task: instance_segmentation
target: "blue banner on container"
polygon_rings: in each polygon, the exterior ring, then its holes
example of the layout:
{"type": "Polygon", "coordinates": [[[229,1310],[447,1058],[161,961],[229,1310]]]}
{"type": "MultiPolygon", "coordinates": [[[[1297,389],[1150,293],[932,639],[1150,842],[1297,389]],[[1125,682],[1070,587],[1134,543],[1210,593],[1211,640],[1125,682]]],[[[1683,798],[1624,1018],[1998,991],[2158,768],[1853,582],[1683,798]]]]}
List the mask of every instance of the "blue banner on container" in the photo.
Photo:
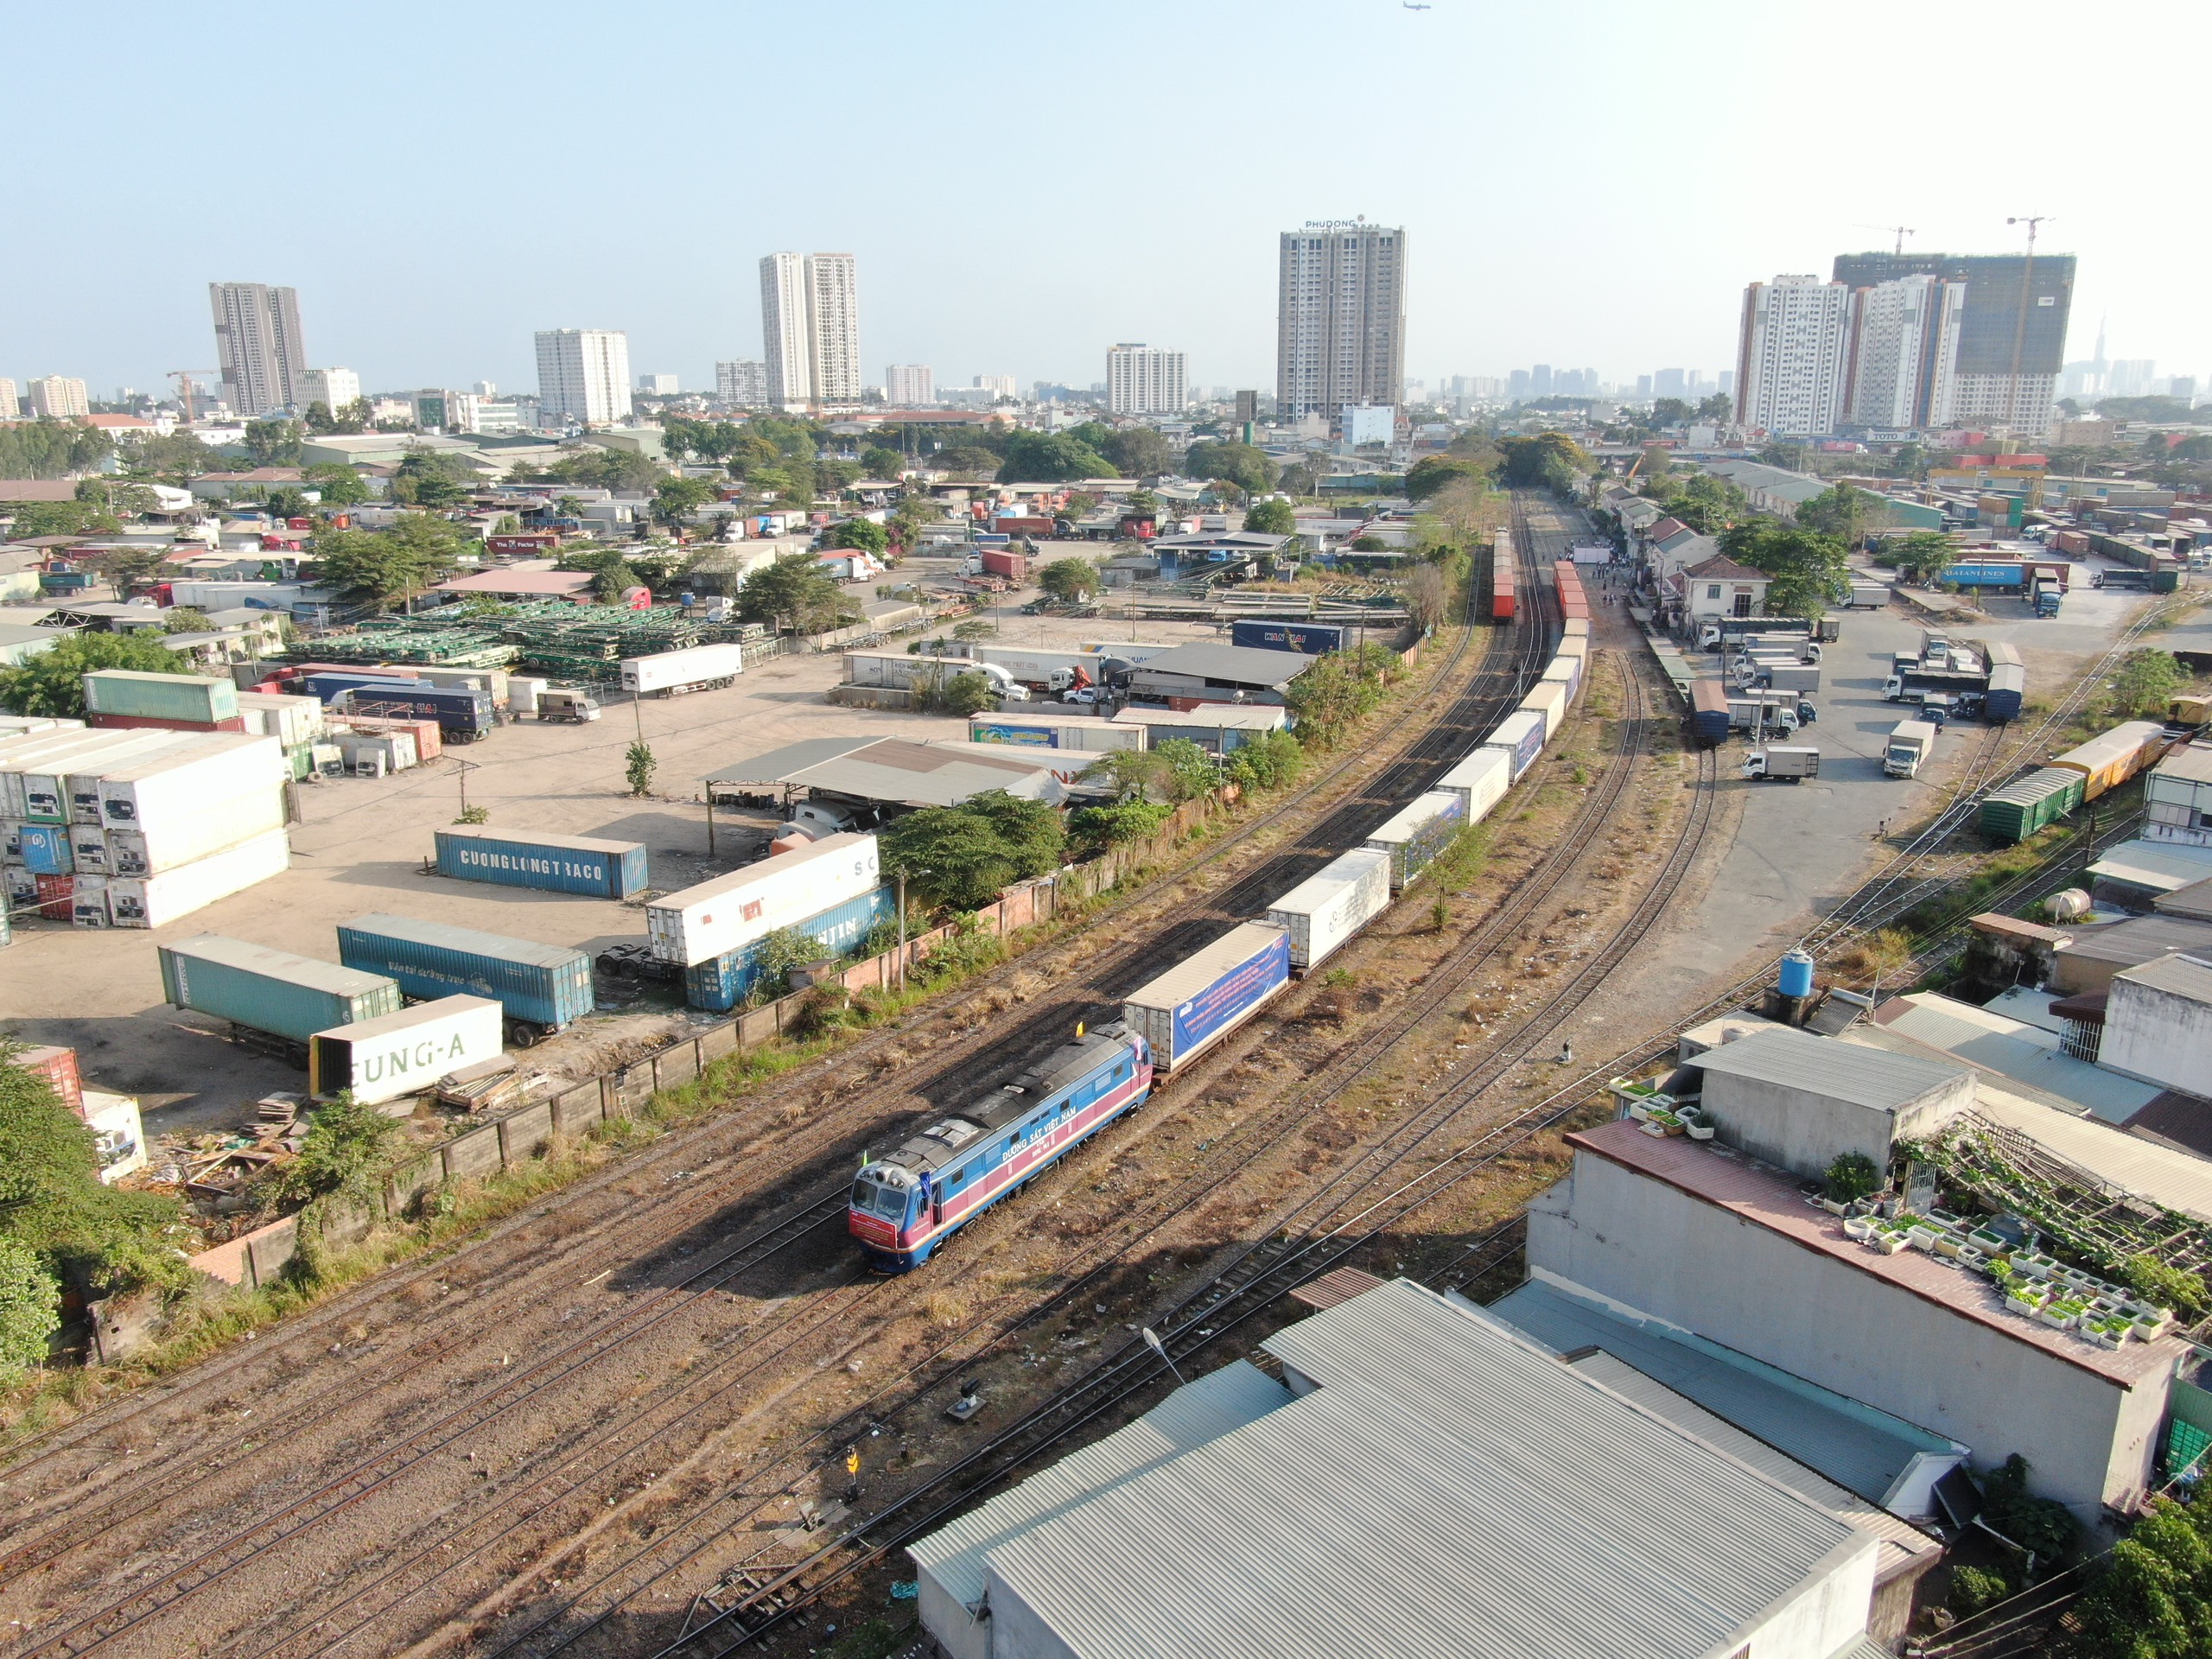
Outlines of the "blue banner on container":
{"type": "Polygon", "coordinates": [[[1179,1060],[1243,1012],[1253,1007],[1288,982],[1290,963],[1289,939],[1286,933],[1279,935],[1252,958],[1231,969],[1193,999],[1177,1007],[1172,1019],[1173,1055],[1179,1060]]]}

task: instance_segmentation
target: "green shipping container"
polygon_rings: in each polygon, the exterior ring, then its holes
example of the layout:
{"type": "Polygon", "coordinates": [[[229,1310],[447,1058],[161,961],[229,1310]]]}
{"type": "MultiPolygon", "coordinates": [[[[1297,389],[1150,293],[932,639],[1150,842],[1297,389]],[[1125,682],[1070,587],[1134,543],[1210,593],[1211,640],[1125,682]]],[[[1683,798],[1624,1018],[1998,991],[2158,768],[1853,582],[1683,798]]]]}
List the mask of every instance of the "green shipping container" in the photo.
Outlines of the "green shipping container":
{"type": "Polygon", "coordinates": [[[1978,823],[1983,835],[2005,844],[2018,842],[2068,815],[2081,804],[2083,779],[2079,771],[2046,766],[1993,792],[1983,800],[1978,823]]]}
{"type": "Polygon", "coordinates": [[[166,674],[119,670],[101,670],[82,677],[87,709],[92,715],[182,720],[207,724],[238,718],[238,688],[228,679],[216,680],[193,675],[166,674]]]}

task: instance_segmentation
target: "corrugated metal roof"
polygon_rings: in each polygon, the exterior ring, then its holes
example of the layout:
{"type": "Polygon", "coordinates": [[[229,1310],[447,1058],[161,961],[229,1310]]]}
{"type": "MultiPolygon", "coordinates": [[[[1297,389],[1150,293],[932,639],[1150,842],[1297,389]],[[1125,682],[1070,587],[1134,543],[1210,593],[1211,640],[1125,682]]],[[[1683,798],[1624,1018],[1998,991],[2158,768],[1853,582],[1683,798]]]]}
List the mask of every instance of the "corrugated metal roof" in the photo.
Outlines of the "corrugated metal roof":
{"type": "Polygon", "coordinates": [[[2202,1002],[2212,1002],[2212,959],[2202,959],[2193,955],[2174,954],[2123,970],[2115,976],[2115,982],[2123,980],[2202,1002]]]}
{"type": "Polygon", "coordinates": [[[2151,770],[2152,779],[2166,778],[2196,783],[2212,783],[2212,746],[2192,745],[2174,751],[2151,770]]]}
{"type": "Polygon", "coordinates": [[[1080,1659],[1281,1659],[1291,1654],[1432,1659],[1440,1652],[1578,1659],[1598,1654],[1680,1659],[1725,1650],[1813,1583],[1878,1548],[1877,1541],[1478,1317],[1399,1281],[1280,1331],[1264,1344],[1319,1390],[1101,1493],[988,1552],[991,1597],[1018,1597],[1080,1659]]]}
{"type": "Polygon", "coordinates": [[[498,960],[550,969],[564,968],[585,955],[575,947],[548,944],[451,925],[385,913],[370,913],[351,918],[339,926],[373,935],[407,941],[435,948],[490,957],[498,960]]]}
{"type": "Polygon", "coordinates": [[[1959,1077],[1961,1068],[1853,1046],[1784,1027],[1753,1033],[1688,1061],[1709,1074],[1744,1077],[1798,1089],[1879,1110],[1897,1110],[1959,1077]]]}
{"type": "Polygon", "coordinates": [[[2154,901],[2154,906],[2158,912],[2196,919],[2212,920],[2212,875],[2159,896],[2154,901]]]}
{"type": "Polygon", "coordinates": [[[2212,924],[2177,916],[2156,914],[2117,922],[2078,928],[2071,942],[2062,949],[2063,956],[2133,966],[2176,950],[2188,950],[2212,955],[2212,924]]]}
{"type": "MultiPolygon", "coordinates": [[[[2120,1188],[2203,1221],[2212,1221],[2212,1161],[2149,1141],[2097,1121],[2068,1116],[1999,1090],[1986,1088],[1978,1092],[1977,1113],[2019,1130],[2063,1159],[2120,1188]]],[[[2164,1096],[2165,1091],[2152,1090],[2151,1104],[2164,1096]]]]}
{"type": "Polygon", "coordinates": [[[1187,711],[1142,705],[1125,708],[1112,717],[1113,723],[1152,726],[1173,726],[1260,730],[1279,730],[1288,725],[1288,712],[1279,706],[1203,702],[1187,711]]]}
{"type": "MultiPolygon", "coordinates": [[[[2160,1087],[2136,1081],[2063,1052],[2057,1033],[1935,994],[1913,994],[1886,1003],[1879,1022],[1884,1032],[1902,1035],[1974,1066],[1985,1080],[1993,1077],[2026,1086],[2052,1097],[2047,1103],[2058,1111],[2089,1112],[2110,1122],[2122,1122],[2158,1095],[2160,1087]]],[[[1874,1033],[1857,1033],[1851,1040],[1874,1046],[1874,1033]]]]}
{"type": "Polygon", "coordinates": [[[1261,923],[1243,923],[1130,994],[1126,1000],[1146,1007],[1173,1007],[1203,990],[1231,969],[1254,958],[1285,935],[1284,928],[1261,923]]]}
{"type": "Polygon", "coordinates": [[[1951,1452],[1952,1441],[1694,1334],[1620,1313],[1549,1282],[1531,1281],[1491,1306],[1488,1312],[1550,1350],[1564,1354],[1599,1348],[1839,1486],[1878,1505],[1917,1456],[1951,1452]]]}
{"type": "Polygon", "coordinates": [[[1048,768],[1019,758],[1020,749],[1002,745],[1001,754],[968,754],[925,744],[894,739],[878,741],[787,774],[785,782],[858,798],[925,806],[950,806],[992,789],[1057,804],[1065,797],[1065,787],[1048,768]]]}
{"type": "Polygon", "coordinates": [[[2089,874],[2157,892],[2171,893],[2202,881],[2212,870],[2212,849],[2191,849],[2173,843],[2152,842],[2139,838],[2113,847],[2088,867],[2089,874]]]}
{"type": "Polygon", "coordinates": [[[1198,1378],[1128,1426],[1070,1455],[907,1547],[909,1554],[958,1601],[973,1607],[984,1596],[984,1552],[1122,1482],[1289,1403],[1293,1396],[1285,1386],[1240,1359],[1198,1378]]]}
{"type": "Polygon", "coordinates": [[[1285,684],[1312,666],[1318,658],[1295,652],[1198,642],[1177,647],[1149,658],[1135,667],[1135,676],[1172,674],[1273,688],[1285,684]]]}
{"type": "Polygon", "coordinates": [[[791,774],[880,741],[867,734],[801,741],[720,768],[704,776],[707,782],[781,783],[791,774]]]}
{"type": "Polygon", "coordinates": [[[1879,1577],[1908,1561],[1942,1551],[1942,1542],[1642,1372],[1633,1364],[1599,1349],[1573,1359],[1573,1367],[1645,1409],[1681,1427],[1853,1525],[1883,1540],[1885,1547],[1879,1577]]]}

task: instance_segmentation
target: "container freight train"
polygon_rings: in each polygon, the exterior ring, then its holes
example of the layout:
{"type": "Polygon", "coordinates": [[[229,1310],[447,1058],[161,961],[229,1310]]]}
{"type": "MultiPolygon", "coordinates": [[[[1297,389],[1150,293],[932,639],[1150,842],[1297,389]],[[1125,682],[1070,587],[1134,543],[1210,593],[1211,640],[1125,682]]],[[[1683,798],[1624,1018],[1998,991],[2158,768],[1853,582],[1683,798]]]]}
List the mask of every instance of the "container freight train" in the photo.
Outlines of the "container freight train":
{"type": "Polygon", "coordinates": [[[1977,824],[1985,836],[2003,844],[2017,842],[2056,822],[2152,766],[2164,755],[2170,742],[2161,721],[2128,721],[2047,762],[2044,766],[1993,791],[1981,801],[1977,824]]]}
{"type": "MultiPolygon", "coordinates": [[[[864,1157],[849,1198],[848,1229],[875,1269],[899,1273],[921,1265],[949,1236],[1145,1100],[1153,1088],[1220,1043],[1386,910],[1467,827],[1483,821],[1534,764],[1587,679],[1586,616],[1582,632],[1569,636],[1524,702],[1471,750],[1449,762],[1429,790],[1370,832],[1363,846],[1344,854],[1265,907],[1262,919],[1242,923],[1125,997],[1120,1021],[1056,1048],[1011,1084],[960,1107],[883,1158],[864,1157]]],[[[832,840],[869,845],[861,857],[839,857],[855,881],[875,880],[872,838],[847,836],[832,840]]],[[[724,940],[719,936],[690,947],[691,960],[724,940]]],[[[1567,564],[1560,579],[1579,595],[1580,582],[1567,564]]],[[[727,907],[727,895],[713,894],[717,910],[727,907]]]]}
{"type": "Polygon", "coordinates": [[[1587,620],[1590,615],[1588,598],[1579,571],[1572,561],[1559,561],[1553,565],[1561,614],[1564,619],[1587,620]]]}

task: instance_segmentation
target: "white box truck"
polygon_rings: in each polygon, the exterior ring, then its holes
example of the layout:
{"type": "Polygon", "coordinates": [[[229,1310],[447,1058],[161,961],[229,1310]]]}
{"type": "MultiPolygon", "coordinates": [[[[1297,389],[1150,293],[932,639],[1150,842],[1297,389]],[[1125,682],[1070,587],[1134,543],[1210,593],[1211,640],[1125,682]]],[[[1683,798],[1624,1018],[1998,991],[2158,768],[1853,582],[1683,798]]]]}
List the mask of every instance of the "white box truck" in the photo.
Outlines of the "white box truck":
{"type": "Polygon", "coordinates": [[[663,697],[729,685],[743,670],[743,646],[738,643],[703,645],[621,660],[620,682],[624,689],[638,695],[663,697]]]}
{"type": "Polygon", "coordinates": [[[1900,722],[1893,730],[1885,748],[1884,773],[1892,778],[1912,778],[1932,753],[1938,730],[1930,721],[1907,721],[1900,722]]]}

